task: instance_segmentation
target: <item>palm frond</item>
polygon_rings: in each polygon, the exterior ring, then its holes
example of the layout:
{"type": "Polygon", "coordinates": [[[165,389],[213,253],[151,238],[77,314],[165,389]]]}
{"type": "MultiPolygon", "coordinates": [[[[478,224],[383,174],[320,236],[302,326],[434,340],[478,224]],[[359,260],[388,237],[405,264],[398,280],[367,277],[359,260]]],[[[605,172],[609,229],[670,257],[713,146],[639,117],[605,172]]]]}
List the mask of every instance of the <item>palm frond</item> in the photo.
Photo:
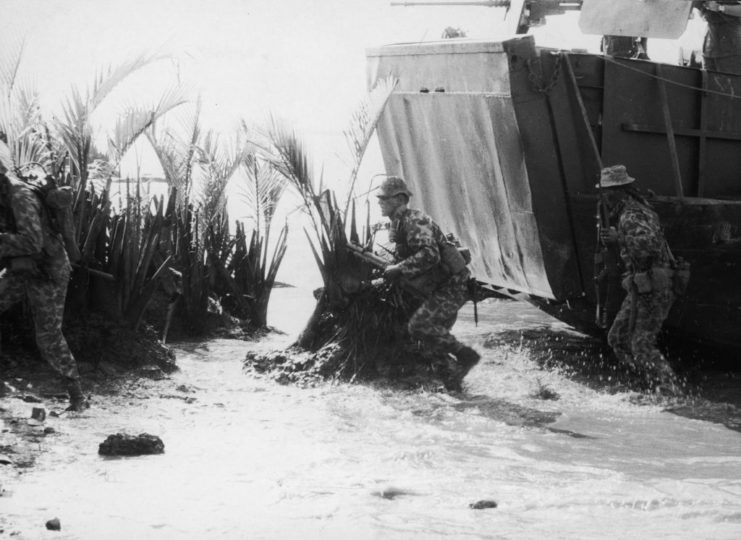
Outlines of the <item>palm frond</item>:
{"type": "Polygon", "coordinates": [[[0,57],[0,88],[2,88],[6,98],[10,96],[14,89],[17,81],[25,47],[25,39],[22,39],[3,48],[3,53],[0,57]]]}
{"type": "Polygon", "coordinates": [[[3,92],[0,98],[0,130],[6,139],[10,152],[11,162],[7,164],[19,172],[31,166],[44,168],[45,172],[51,161],[51,154],[46,143],[45,131],[40,112],[38,94],[32,85],[17,85],[8,92],[3,92]]]}
{"type": "Polygon", "coordinates": [[[200,111],[200,99],[197,99],[194,108],[183,108],[168,115],[166,125],[155,124],[145,133],[163,169],[168,183],[177,189],[178,206],[187,205],[193,180],[193,163],[201,136],[200,111]]]}
{"type": "Polygon", "coordinates": [[[246,218],[254,221],[256,230],[261,231],[268,229],[276,210],[279,201],[283,195],[289,181],[266,161],[254,155],[250,155],[243,160],[242,170],[244,174],[235,178],[236,182],[233,195],[249,213],[246,218]]]}
{"type": "Polygon", "coordinates": [[[224,143],[222,139],[212,131],[208,131],[196,149],[196,156],[198,164],[203,175],[203,183],[200,191],[196,196],[199,205],[203,210],[203,218],[209,221],[224,214],[226,203],[226,189],[229,182],[243,161],[242,151],[238,135],[229,143],[224,143]]]}
{"type": "Polygon", "coordinates": [[[271,141],[276,153],[273,163],[277,170],[286,177],[304,198],[315,196],[315,188],[312,175],[309,157],[302,142],[294,131],[289,129],[283,124],[273,119],[269,134],[271,141]]]}
{"type": "Polygon", "coordinates": [[[179,86],[168,90],[161,96],[158,102],[153,108],[131,107],[124,116],[119,117],[112,133],[108,140],[109,158],[115,167],[139,137],[160,118],[175,108],[188,102],[179,86]]]}
{"type": "Polygon", "coordinates": [[[347,198],[343,214],[343,219],[347,219],[350,202],[353,198],[355,185],[363,158],[381,115],[391,94],[398,83],[398,79],[394,77],[388,77],[378,81],[365,100],[361,102],[352,117],[350,125],[344,132],[345,138],[348,145],[352,161],[347,198]]]}
{"type": "MultiPolygon", "coordinates": [[[[84,189],[87,183],[87,167],[94,147],[92,139],[93,131],[91,124],[91,116],[110,93],[128,77],[138,70],[165,56],[145,52],[114,67],[109,67],[98,72],[83,94],[77,87],[73,87],[70,93],[62,103],[62,116],[55,119],[54,128],[62,139],[69,152],[75,171],[79,176],[79,182],[80,190],[84,189]]],[[[166,108],[166,103],[161,103],[162,107],[166,108]]]]}
{"type": "Polygon", "coordinates": [[[86,100],[89,105],[89,113],[97,108],[114,89],[133,73],[158,60],[168,58],[167,56],[145,51],[134,57],[126,60],[117,66],[110,66],[99,71],[96,75],[92,84],[88,89],[87,93],[86,100]]]}
{"type": "Polygon", "coordinates": [[[324,217],[321,206],[321,189],[317,190],[312,173],[311,161],[303,143],[296,133],[277,120],[273,119],[268,135],[273,148],[273,153],[267,156],[274,168],[287,179],[290,185],[298,192],[302,199],[304,209],[311,220],[313,229],[318,240],[330,234],[329,224],[324,217]]]}

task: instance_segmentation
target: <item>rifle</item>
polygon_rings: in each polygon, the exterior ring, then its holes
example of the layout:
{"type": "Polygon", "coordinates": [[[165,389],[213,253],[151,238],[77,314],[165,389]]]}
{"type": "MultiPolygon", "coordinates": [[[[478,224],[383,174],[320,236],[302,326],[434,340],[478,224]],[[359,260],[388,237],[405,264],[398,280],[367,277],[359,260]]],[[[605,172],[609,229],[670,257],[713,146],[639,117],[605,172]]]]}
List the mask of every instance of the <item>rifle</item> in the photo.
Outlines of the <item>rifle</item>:
{"type": "Polygon", "coordinates": [[[598,327],[603,329],[607,329],[607,306],[609,299],[611,282],[610,278],[611,268],[615,264],[613,251],[602,239],[602,230],[607,230],[609,227],[609,217],[607,205],[604,199],[604,195],[600,189],[595,218],[597,223],[597,235],[596,244],[597,248],[594,255],[594,273],[596,304],[596,310],[595,321],[598,327]]]}
{"type": "MultiPolygon", "coordinates": [[[[350,253],[361,260],[380,270],[385,270],[390,263],[385,259],[377,255],[368,249],[362,247],[352,242],[348,242],[345,246],[350,253]]],[[[402,289],[403,289],[419,299],[423,300],[429,295],[407,278],[401,277],[398,282],[402,289]]]]}
{"type": "MultiPolygon", "coordinates": [[[[471,277],[468,286],[468,291],[474,307],[474,318],[476,325],[478,322],[478,315],[477,304],[480,298],[494,297],[511,299],[511,296],[507,296],[495,290],[490,286],[471,277]]],[[[346,247],[350,253],[380,270],[384,270],[389,264],[387,260],[375,254],[371,251],[351,242],[347,242],[346,247]]],[[[429,297],[429,292],[425,292],[421,287],[417,286],[414,279],[401,278],[398,283],[405,290],[421,301],[429,297]]]]}

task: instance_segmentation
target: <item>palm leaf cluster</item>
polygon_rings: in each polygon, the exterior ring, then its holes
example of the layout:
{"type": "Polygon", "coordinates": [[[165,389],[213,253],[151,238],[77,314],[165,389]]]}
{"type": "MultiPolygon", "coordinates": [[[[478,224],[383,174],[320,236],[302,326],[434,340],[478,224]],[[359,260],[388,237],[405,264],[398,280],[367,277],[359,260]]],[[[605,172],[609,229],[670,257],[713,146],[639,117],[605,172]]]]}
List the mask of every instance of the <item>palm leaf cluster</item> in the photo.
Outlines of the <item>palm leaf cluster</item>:
{"type": "Polygon", "coordinates": [[[0,157],[16,175],[29,178],[28,174],[51,177],[57,184],[72,186],[75,194],[70,228],[73,244],[80,250],[68,300],[76,315],[101,310],[137,329],[157,289],[164,284],[172,297],[177,295],[180,309],[192,331],[200,329],[212,299],[218,302],[228,296],[240,299],[241,313],[257,324],[266,325],[267,300],[286,249],[286,229],[282,230],[273,244],[268,233],[277,202],[284,192],[286,180],[275,172],[265,174],[257,172],[255,152],[238,138],[227,145],[213,132],[200,128],[200,102],[190,105],[182,86],[168,87],[152,105],[124,101],[115,122],[107,128],[104,148],[96,147],[96,113],[129,75],[161,59],[155,54],[142,54],[117,66],[101,70],[84,91],[74,87],[61,105],[61,112],[49,122],[44,118],[34,86],[22,83],[19,75],[23,47],[0,54],[0,157]],[[124,200],[116,209],[110,199],[111,183],[125,154],[144,136],[155,150],[169,185],[169,194],[149,200],[141,194],[139,179],[127,179],[124,200]],[[225,209],[227,187],[240,170],[245,172],[248,187],[255,183],[254,228],[231,224],[225,209]]]}
{"type": "Polygon", "coordinates": [[[310,159],[302,142],[293,131],[275,122],[270,132],[271,145],[274,150],[273,164],[286,177],[301,197],[304,212],[308,215],[310,226],[305,232],[323,281],[323,288],[315,309],[298,342],[300,346],[310,350],[317,350],[331,342],[340,340],[347,355],[343,362],[353,370],[360,370],[361,361],[358,352],[363,349],[366,338],[372,339],[365,331],[361,335],[354,331],[363,326],[361,322],[364,315],[355,302],[364,282],[371,276],[372,268],[352,255],[347,248],[348,243],[367,244],[371,241],[371,229],[367,221],[360,231],[356,217],[355,188],[360,166],[385,104],[396,84],[396,80],[391,78],[381,82],[361,104],[351,120],[350,127],[344,132],[350,153],[349,175],[347,182],[347,198],[341,208],[333,191],[323,187],[322,176],[318,181],[314,178],[310,159]]]}
{"type": "Polygon", "coordinates": [[[181,116],[170,126],[158,126],[148,131],[147,136],[155,150],[169,183],[186,191],[177,198],[177,226],[171,242],[174,262],[182,277],[182,316],[191,333],[203,328],[203,321],[209,309],[209,299],[214,299],[232,314],[261,328],[267,325],[267,306],[276,275],[286,251],[287,227],[283,228],[273,245],[270,233],[276,206],[285,191],[286,181],[258,156],[252,144],[242,140],[240,133],[233,141],[223,142],[214,132],[201,130],[198,107],[193,115],[181,116]],[[231,184],[236,184],[236,195],[248,213],[248,226],[241,222],[233,222],[226,211],[227,191],[231,184]]]}

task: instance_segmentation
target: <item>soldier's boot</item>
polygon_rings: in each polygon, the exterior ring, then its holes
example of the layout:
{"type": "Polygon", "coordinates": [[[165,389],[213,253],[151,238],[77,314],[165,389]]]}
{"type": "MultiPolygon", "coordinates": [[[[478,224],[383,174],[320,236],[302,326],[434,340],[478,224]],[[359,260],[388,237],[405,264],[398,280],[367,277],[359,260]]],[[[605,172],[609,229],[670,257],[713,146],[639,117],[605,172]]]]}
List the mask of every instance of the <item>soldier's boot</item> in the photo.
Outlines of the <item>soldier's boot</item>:
{"type": "Polygon", "coordinates": [[[71,411],[78,412],[90,407],[89,403],[83,393],[79,379],[68,378],[66,381],[68,394],[69,394],[69,405],[66,410],[71,411]]]}
{"type": "Polygon", "coordinates": [[[456,360],[454,364],[450,369],[448,374],[444,381],[446,389],[450,391],[462,391],[462,382],[465,377],[480,359],[480,355],[473,348],[464,345],[454,353],[456,360]]]}

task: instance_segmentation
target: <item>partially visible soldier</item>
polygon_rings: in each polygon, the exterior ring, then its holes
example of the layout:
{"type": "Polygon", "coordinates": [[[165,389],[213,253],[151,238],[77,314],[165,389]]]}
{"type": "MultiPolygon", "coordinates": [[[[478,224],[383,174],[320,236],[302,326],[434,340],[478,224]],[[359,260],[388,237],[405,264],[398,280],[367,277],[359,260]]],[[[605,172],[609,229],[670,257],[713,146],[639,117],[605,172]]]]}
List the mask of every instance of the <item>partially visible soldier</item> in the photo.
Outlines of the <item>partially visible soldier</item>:
{"type": "Polygon", "coordinates": [[[647,38],[643,37],[604,35],[601,41],[600,50],[606,55],[620,58],[639,59],[648,60],[647,49],[647,38]]]}
{"type": "Polygon", "coordinates": [[[693,3],[707,22],[707,30],[703,44],[703,62],[705,70],[741,75],[741,5],[736,2],[726,2],[720,3],[713,0],[697,1],[693,3]]]}
{"type": "Polygon", "coordinates": [[[0,160],[0,260],[4,269],[0,270],[0,314],[25,298],[28,302],[34,321],[36,342],[42,357],[63,377],[70,401],[68,410],[79,411],[89,406],[83,394],[76,362],[62,333],[62,322],[66,294],[71,268],[62,239],[50,229],[48,220],[44,219],[40,200],[25,183],[13,177],[0,160]]]}
{"type": "Polygon", "coordinates": [[[608,333],[608,342],[620,361],[636,370],[642,371],[650,380],[671,390],[675,387],[676,375],[656,345],[656,339],[675,299],[672,283],[671,255],[662,231],[658,215],[632,185],[635,179],[627,174],[626,166],[617,165],[602,169],[600,183],[596,186],[602,189],[602,194],[610,212],[610,221],[618,226],[602,231],[602,240],[609,244],[617,244],[626,271],[622,283],[627,295],[608,333]]]}
{"type": "Polygon", "coordinates": [[[444,382],[448,390],[460,390],[463,378],[479,360],[480,356],[474,349],[459,342],[450,331],[456,320],[458,311],[468,299],[468,283],[470,272],[456,248],[449,243],[437,224],[428,216],[421,212],[407,207],[411,194],[402,178],[390,176],[382,184],[377,195],[382,214],[391,220],[388,238],[396,244],[397,262],[385,268],[384,277],[388,280],[395,280],[399,278],[414,279],[417,288],[426,292],[425,299],[409,320],[408,330],[412,338],[421,342],[425,349],[431,352],[449,353],[456,359],[444,382]],[[457,255],[461,261],[450,260],[457,255]]]}

